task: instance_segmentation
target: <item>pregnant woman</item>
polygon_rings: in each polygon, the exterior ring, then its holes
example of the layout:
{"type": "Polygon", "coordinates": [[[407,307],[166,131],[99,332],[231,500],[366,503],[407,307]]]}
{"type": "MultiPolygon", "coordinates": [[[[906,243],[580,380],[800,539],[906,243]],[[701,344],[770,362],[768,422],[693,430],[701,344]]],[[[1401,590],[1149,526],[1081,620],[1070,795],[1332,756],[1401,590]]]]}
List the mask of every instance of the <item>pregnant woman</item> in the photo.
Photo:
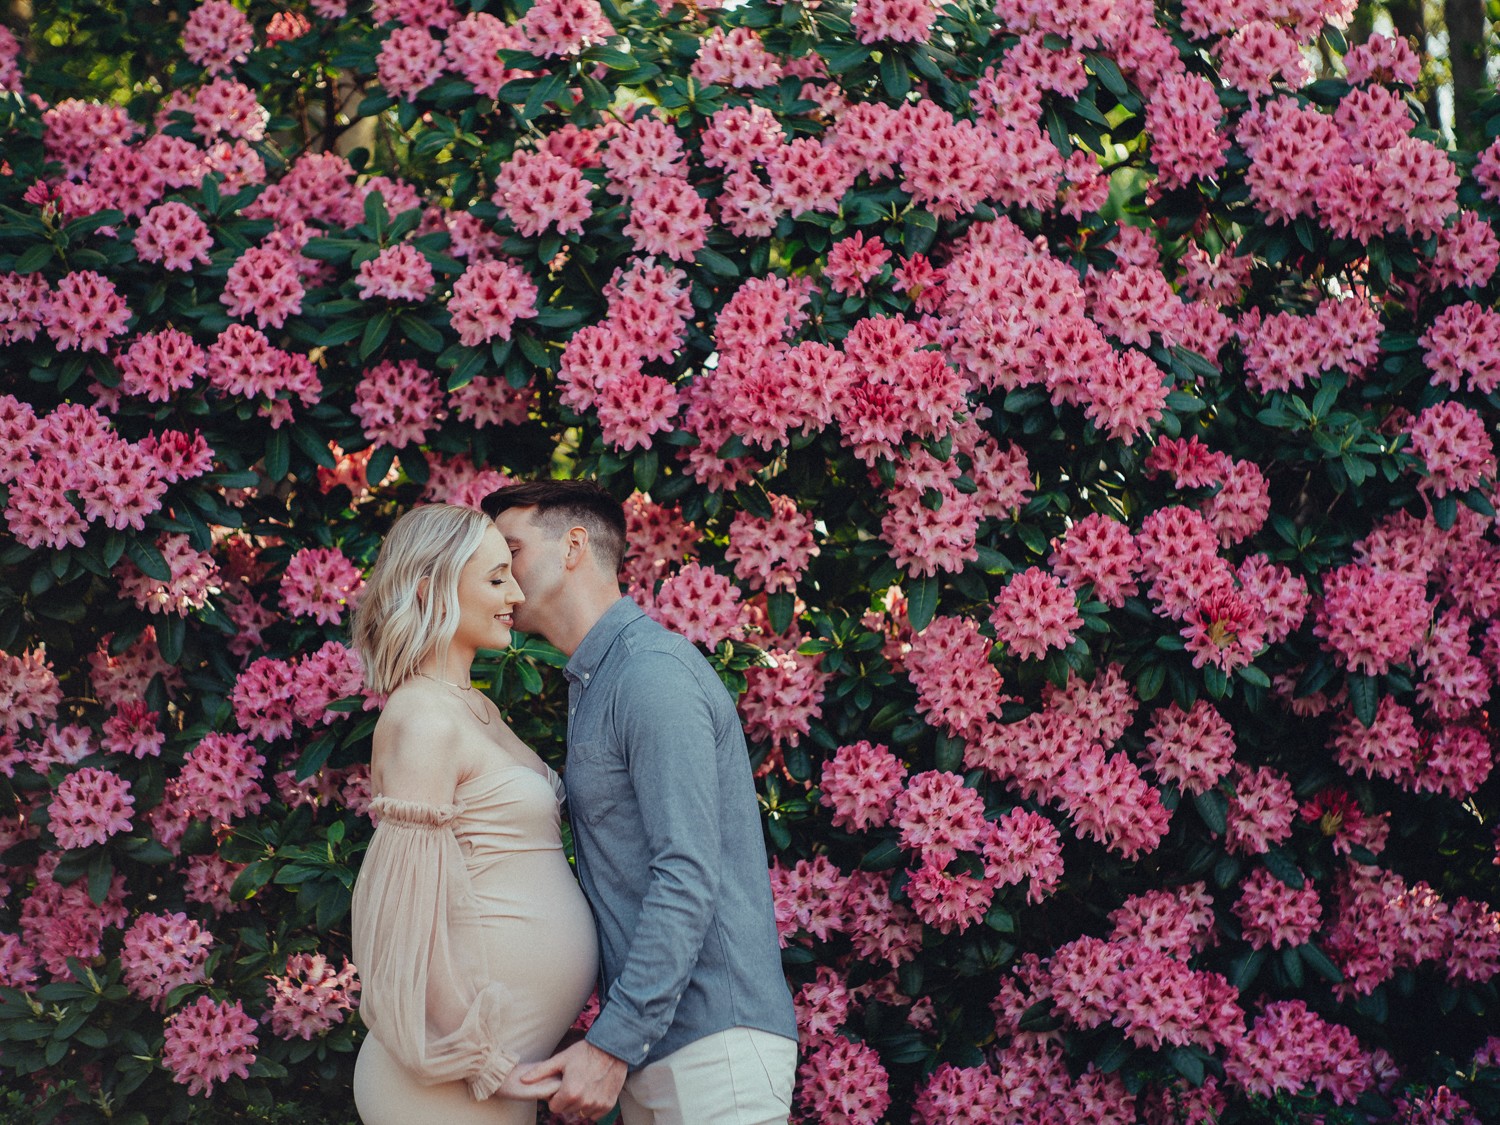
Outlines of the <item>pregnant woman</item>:
{"type": "Polygon", "coordinates": [[[361,1013],[368,1030],[355,1067],[354,1098],[364,1125],[535,1125],[537,1100],[556,1092],[557,1080],[521,1087],[515,1065],[547,1058],[574,1020],[596,982],[597,952],[594,923],[563,852],[559,830],[562,780],[506,726],[495,705],[469,682],[476,651],[508,646],[514,607],[523,602],[505,539],[479,511],[448,505],[417,507],[397,521],[384,543],[353,621],[354,642],[363,662],[368,690],[389,695],[374,734],[371,811],[378,823],[353,892],[353,947],[362,982],[361,1013]]]}

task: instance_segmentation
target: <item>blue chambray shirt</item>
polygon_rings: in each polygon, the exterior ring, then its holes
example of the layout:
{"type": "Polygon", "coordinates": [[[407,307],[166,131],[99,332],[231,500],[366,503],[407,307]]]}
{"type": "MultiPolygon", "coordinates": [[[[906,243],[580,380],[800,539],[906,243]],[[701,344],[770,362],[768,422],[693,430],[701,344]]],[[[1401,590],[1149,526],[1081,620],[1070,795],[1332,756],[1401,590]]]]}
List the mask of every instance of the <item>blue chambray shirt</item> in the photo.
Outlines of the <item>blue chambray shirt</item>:
{"type": "Polygon", "coordinates": [[[797,1039],[794,1006],[783,975],[764,842],[744,736],[733,701],[705,658],[690,642],[646,617],[633,601],[622,597],[592,627],[565,667],[569,688],[566,780],[579,878],[596,917],[601,949],[602,1010],[587,1035],[588,1041],[636,1069],[710,1034],[738,1026],[797,1039]]]}

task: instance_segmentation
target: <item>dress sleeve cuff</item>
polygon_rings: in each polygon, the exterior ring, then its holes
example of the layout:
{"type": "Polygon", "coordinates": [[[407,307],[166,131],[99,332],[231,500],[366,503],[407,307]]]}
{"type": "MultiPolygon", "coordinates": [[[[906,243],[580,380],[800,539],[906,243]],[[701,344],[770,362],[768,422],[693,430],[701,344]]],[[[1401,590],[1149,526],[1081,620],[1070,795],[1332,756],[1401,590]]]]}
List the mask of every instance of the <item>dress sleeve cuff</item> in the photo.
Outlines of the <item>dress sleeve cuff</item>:
{"type": "Polygon", "coordinates": [[[471,1094],[476,1101],[482,1101],[494,1095],[506,1078],[514,1068],[517,1061],[515,1057],[495,1046],[490,1046],[478,1072],[467,1080],[471,1094]]]}

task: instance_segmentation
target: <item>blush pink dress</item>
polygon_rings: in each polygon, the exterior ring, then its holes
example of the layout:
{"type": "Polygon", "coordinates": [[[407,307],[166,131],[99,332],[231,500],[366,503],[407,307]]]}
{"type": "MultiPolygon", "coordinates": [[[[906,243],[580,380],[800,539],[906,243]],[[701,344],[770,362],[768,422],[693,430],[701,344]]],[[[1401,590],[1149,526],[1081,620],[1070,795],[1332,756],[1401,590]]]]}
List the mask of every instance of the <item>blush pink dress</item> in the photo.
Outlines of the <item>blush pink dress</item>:
{"type": "Polygon", "coordinates": [[[353,948],[362,983],[360,1010],[368,1031],[355,1064],[355,1106],[366,1125],[535,1125],[538,1103],[491,1096],[514,1064],[546,1059],[574,1020],[597,982],[597,948],[593,919],[563,851],[560,835],[561,779],[520,764],[509,764],[459,783],[452,804],[436,806],[378,796],[370,807],[378,822],[353,892],[353,948]]]}

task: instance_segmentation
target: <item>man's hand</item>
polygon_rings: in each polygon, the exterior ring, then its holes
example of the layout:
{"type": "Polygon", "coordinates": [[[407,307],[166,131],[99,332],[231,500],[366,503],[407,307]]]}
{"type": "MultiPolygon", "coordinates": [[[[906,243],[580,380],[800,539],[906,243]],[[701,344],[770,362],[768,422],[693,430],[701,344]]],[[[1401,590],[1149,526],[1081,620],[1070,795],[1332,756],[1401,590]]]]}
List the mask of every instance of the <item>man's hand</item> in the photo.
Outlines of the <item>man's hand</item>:
{"type": "Polygon", "coordinates": [[[525,1096],[547,1097],[549,1108],[555,1113],[574,1113],[596,1120],[610,1111],[615,1105],[627,1074],[627,1063],[584,1041],[579,1041],[545,1061],[516,1068],[521,1090],[536,1090],[550,1079],[561,1083],[551,1095],[533,1093],[525,1096]]]}

